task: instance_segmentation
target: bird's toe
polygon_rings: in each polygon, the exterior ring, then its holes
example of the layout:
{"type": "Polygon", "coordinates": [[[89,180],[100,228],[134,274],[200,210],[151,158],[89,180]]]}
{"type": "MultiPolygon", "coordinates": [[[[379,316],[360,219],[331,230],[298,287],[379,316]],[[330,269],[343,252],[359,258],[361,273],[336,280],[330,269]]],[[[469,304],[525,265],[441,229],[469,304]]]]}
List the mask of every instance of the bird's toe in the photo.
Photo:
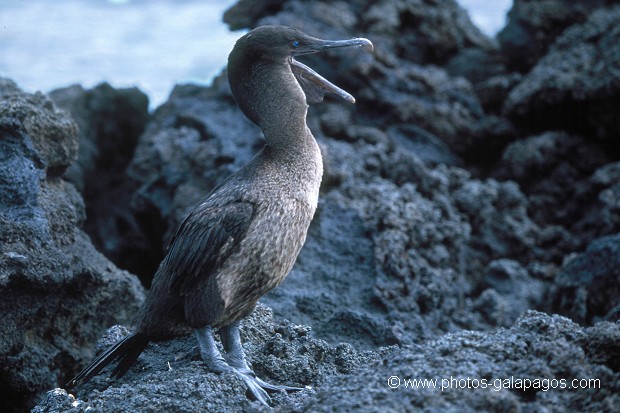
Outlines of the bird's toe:
{"type": "Polygon", "coordinates": [[[251,374],[246,373],[236,369],[233,369],[236,375],[241,378],[244,382],[251,395],[262,404],[266,406],[270,407],[272,402],[271,398],[263,387],[259,384],[257,380],[253,374],[253,372],[249,371],[251,374]]]}
{"type": "Polygon", "coordinates": [[[257,377],[255,377],[255,381],[256,381],[258,385],[264,389],[275,391],[300,391],[305,389],[300,387],[295,387],[283,385],[277,385],[263,381],[263,380],[257,377]]]}

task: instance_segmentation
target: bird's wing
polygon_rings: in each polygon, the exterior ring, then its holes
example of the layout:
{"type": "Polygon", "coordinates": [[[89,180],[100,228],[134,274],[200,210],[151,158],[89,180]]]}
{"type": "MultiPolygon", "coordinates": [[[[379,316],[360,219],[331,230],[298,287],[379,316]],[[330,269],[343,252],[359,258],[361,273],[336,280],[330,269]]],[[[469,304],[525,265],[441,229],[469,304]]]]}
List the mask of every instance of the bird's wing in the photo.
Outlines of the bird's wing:
{"type": "Polygon", "coordinates": [[[199,206],[185,218],[170,241],[165,263],[169,276],[168,284],[170,289],[180,295],[187,295],[208,279],[238,247],[249,227],[253,217],[255,206],[249,202],[233,202],[222,206],[199,206]]]}

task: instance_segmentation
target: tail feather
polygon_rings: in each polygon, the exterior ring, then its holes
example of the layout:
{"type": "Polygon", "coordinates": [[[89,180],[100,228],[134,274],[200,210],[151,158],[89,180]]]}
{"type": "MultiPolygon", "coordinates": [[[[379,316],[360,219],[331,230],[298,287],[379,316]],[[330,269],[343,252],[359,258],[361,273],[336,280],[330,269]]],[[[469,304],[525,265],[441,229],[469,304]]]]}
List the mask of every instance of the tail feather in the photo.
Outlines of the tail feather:
{"type": "Polygon", "coordinates": [[[74,386],[83,384],[87,382],[113,361],[120,360],[110,376],[115,379],[122,377],[126,373],[146,347],[149,341],[142,333],[134,333],[129,335],[111,347],[94,360],[90,365],[85,368],[66,384],[69,386],[74,386]]]}

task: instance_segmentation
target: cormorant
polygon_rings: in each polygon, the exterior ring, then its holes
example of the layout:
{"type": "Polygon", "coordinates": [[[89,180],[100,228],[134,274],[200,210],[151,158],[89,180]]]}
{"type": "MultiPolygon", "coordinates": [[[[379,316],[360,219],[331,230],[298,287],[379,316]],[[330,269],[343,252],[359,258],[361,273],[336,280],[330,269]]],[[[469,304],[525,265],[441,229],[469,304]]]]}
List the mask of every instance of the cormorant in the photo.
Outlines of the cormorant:
{"type": "Polygon", "coordinates": [[[372,42],[363,38],[335,41],[317,39],[290,27],[271,25],[259,27],[242,36],[236,43],[228,58],[228,78],[233,95],[241,111],[263,131],[267,144],[248,164],[229,177],[200,202],[179,226],[169,243],[167,254],[158,268],[148,295],[138,314],[135,331],[107,350],[68,383],[74,385],[86,382],[113,361],[119,360],[111,375],[115,378],[123,376],[150,341],[162,341],[194,330],[204,362],[214,372],[232,371],[240,377],[257,400],[267,405],[271,399],[265,390],[299,390],[292,387],[272,385],[256,377],[246,361],[240,340],[239,322],[252,312],[259,298],[282,282],[291,269],[305,241],[308,228],[316,209],[323,168],[319,146],[306,124],[308,103],[320,102],[326,93],[334,93],[351,103],[356,100],[350,95],[293,57],[332,48],[360,46],[372,49],[372,42]],[[219,352],[214,339],[214,333],[218,328],[225,354],[219,352]]]}

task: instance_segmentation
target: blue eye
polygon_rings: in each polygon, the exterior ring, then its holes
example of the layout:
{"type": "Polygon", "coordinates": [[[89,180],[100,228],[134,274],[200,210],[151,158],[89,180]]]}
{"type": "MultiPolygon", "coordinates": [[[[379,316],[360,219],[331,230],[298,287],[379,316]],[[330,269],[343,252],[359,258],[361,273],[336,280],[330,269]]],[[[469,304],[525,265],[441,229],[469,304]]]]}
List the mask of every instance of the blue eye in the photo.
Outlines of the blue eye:
{"type": "Polygon", "coordinates": [[[298,40],[296,40],[292,42],[292,46],[295,48],[299,47],[300,43],[298,40]]]}

